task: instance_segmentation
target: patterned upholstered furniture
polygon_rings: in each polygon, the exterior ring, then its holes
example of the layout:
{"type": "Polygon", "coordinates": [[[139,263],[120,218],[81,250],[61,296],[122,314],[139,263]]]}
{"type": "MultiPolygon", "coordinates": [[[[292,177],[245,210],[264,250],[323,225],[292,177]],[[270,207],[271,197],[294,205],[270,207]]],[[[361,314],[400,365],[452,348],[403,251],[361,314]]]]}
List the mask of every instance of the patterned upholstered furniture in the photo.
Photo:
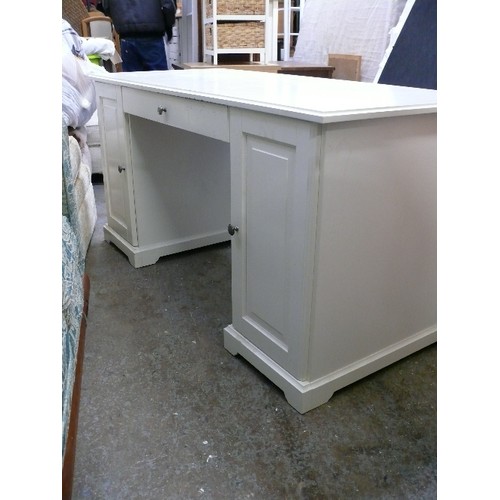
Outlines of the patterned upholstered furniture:
{"type": "Polygon", "coordinates": [[[85,256],[95,224],[96,211],[89,171],[89,167],[81,162],[80,150],[76,139],[68,135],[68,129],[63,122],[62,131],[62,302],[62,456],[63,460],[62,481],[62,499],[71,499],[79,402],[87,311],[90,285],[88,277],[85,273],[85,256]],[[90,188],[92,196],[88,195],[90,188]]]}

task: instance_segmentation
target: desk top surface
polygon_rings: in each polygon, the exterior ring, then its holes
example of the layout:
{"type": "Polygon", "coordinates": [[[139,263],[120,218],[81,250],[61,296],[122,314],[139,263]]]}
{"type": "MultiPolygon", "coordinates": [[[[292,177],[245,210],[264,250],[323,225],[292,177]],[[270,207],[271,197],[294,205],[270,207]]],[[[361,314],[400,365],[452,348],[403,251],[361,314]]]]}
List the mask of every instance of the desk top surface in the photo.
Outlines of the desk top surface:
{"type": "Polygon", "coordinates": [[[320,123],[328,123],[391,116],[400,116],[416,114],[433,113],[437,112],[437,91],[424,89],[292,75],[229,69],[195,69],[191,70],[106,73],[97,71],[91,75],[96,81],[194,99],[214,103],[258,111],[320,123]]]}

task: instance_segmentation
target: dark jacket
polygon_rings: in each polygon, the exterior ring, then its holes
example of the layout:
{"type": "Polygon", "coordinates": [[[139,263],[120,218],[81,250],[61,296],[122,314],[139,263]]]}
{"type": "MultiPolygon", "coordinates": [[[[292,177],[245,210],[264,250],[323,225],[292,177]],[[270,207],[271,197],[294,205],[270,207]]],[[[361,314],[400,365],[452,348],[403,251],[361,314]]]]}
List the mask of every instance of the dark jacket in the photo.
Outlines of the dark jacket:
{"type": "Polygon", "coordinates": [[[161,8],[164,0],[103,0],[102,4],[105,14],[111,17],[115,28],[120,37],[125,38],[128,36],[163,36],[167,29],[161,8]]]}

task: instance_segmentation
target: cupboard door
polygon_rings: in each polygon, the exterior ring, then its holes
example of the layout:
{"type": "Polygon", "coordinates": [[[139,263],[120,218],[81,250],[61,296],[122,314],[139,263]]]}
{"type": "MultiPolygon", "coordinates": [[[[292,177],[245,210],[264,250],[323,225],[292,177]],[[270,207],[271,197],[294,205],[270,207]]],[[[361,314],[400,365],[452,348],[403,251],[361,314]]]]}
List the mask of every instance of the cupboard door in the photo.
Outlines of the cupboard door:
{"type": "Polygon", "coordinates": [[[120,87],[110,85],[100,84],[98,108],[104,166],[103,170],[105,185],[108,220],[108,226],[129,243],[135,246],[138,244],[137,233],[135,221],[135,211],[133,191],[133,177],[132,166],[129,158],[126,122],[122,106],[120,87]]]}
{"type": "Polygon", "coordinates": [[[231,110],[231,224],[240,228],[233,237],[232,245],[233,327],[250,342],[299,380],[306,378],[310,310],[313,269],[315,218],[317,202],[320,140],[316,125],[247,111],[231,110]]]}

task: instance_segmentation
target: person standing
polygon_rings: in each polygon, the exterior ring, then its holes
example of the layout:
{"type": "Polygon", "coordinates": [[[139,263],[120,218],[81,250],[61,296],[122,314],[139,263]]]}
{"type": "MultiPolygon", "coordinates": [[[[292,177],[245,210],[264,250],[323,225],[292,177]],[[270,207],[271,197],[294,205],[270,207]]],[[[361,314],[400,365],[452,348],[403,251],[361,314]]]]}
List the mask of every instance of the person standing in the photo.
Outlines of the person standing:
{"type": "Polygon", "coordinates": [[[104,13],[111,18],[116,31],[120,37],[120,45],[123,71],[134,71],[167,70],[168,66],[164,38],[166,33],[168,41],[172,38],[172,27],[175,22],[176,0],[101,0],[104,13]]]}

